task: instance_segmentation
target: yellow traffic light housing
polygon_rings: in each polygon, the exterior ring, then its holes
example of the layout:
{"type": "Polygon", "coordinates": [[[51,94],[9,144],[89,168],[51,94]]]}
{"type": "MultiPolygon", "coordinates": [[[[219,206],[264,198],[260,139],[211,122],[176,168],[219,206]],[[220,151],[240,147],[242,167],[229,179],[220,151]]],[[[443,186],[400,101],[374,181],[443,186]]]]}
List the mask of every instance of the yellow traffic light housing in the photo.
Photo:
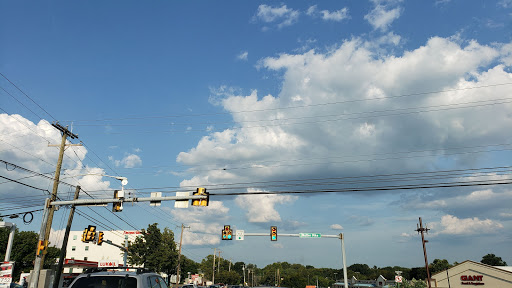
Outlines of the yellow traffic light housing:
{"type": "Polygon", "coordinates": [[[90,225],[89,225],[87,229],[85,231],[86,235],[85,236],[85,242],[87,242],[94,241],[94,240],[96,236],[96,226],[90,225]]]}
{"type": "Polygon", "coordinates": [[[88,229],[84,229],[81,240],[83,242],[88,242],[87,239],[87,233],[88,229]]]}
{"type": "Polygon", "coordinates": [[[209,204],[209,194],[210,193],[206,192],[206,188],[198,188],[197,187],[196,192],[193,193],[194,197],[196,195],[205,195],[208,197],[205,199],[193,199],[192,202],[192,206],[208,206],[209,204]]]}
{"type": "Polygon", "coordinates": [[[271,235],[271,241],[277,241],[277,226],[271,226],[270,237],[271,235]]]}
{"type": "Polygon", "coordinates": [[[102,244],[104,240],[103,237],[104,239],[104,234],[103,232],[99,232],[98,235],[97,245],[102,245],[102,244]]]}
{"type": "Polygon", "coordinates": [[[232,240],[232,231],[230,227],[230,225],[224,225],[224,229],[222,231],[222,240],[232,240]]]}
{"type": "MultiPolygon", "coordinates": [[[[112,211],[115,212],[121,212],[123,209],[123,203],[121,202],[114,202],[116,203],[112,203],[112,211]]],[[[124,197],[124,191],[114,190],[114,199],[120,199],[124,197]]]]}
{"type": "Polygon", "coordinates": [[[39,240],[38,242],[36,255],[40,255],[39,256],[47,253],[47,249],[48,241],[39,240]]]}

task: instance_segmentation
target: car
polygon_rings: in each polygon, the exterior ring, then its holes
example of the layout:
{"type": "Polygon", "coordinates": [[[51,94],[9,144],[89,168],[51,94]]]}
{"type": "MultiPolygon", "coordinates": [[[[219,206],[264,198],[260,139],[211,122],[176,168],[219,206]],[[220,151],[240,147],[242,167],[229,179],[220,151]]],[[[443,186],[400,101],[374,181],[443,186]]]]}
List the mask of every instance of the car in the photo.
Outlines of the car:
{"type": "Polygon", "coordinates": [[[120,267],[112,269],[110,266],[109,268],[94,268],[88,269],[78,276],[71,284],[68,288],[115,288],[119,287],[128,288],[169,288],[168,284],[165,281],[160,275],[144,268],[138,268],[120,267]]]}

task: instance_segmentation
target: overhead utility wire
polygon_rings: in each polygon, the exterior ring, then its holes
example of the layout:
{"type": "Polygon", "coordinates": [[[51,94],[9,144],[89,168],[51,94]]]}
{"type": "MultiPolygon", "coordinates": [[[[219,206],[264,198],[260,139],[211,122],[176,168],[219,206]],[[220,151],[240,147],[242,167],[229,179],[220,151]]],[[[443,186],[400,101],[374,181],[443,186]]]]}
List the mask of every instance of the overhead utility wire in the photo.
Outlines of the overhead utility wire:
{"type": "Polygon", "coordinates": [[[361,192],[382,191],[407,190],[418,189],[446,188],[461,187],[483,186],[506,185],[512,184],[512,181],[495,182],[479,183],[471,183],[476,181],[470,181],[468,182],[438,183],[429,185],[413,185],[393,186],[354,188],[350,188],[326,190],[314,190],[292,191],[272,191],[250,192],[217,193],[210,193],[210,196],[236,196],[259,195],[267,195],[290,194],[313,194],[336,193],[361,192]]]}
{"type": "MultiPolygon", "coordinates": [[[[318,115],[294,117],[266,119],[235,121],[213,122],[205,122],[183,123],[172,123],[172,126],[176,126],[180,125],[184,126],[199,125],[212,125],[225,124],[250,123],[275,122],[289,120],[316,119],[320,118],[337,117],[355,115],[380,113],[389,112],[405,111],[419,109],[434,108],[449,107],[463,105],[480,103],[493,104],[502,104],[501,102],[487,103],[493,101],[499,101],[511,100],[512,98],[508,97],[504,98],[485,100],[456,103],[445,104],[439,105],[423,106],[378,110],[336,114],[324,115],[318,115]]],[[[134,124],[103,124],[81,125],[76,126],[105,126],[105,125],[118,127],[120,126],[124,127],[147,126],[146,124],[138,123],[134,124]]],[[[479,107],[478,105],[476,106],[453,107],[453,109],[479,107]]],[[[170,125],[164,122],[163,126],[168,126],[170,125]]],[[[429,110],[425,112],[431,112],[429,110]]],[[[511,103],[507,101],[506,103],[511,103]]]]}
{"type": "Polygon", "coordinates": [[[21,105],[31,112],[33,114],[40,119],[42,119],[42,118],[28,107],[19,100],[6,90],[2,87],[0,85],[0,89],[1,89],[7,94],[13,98],[15,100],[21,105]]]}
{"type": "MultiPolygon", "coordinates": [[[[508,146],[512,145],[512,143],[502,143],[500,144],[478,145],[472,146],[450,147],[434,149],[410,150],[406,151],[386,152],[380,153],[347,155],[343,156],[321,157],[302,158],[283,160],[262,160],[258,161],[250,162],[251,165],[259,164],[278,163],[299,162],[313,160],[331,159],[348,158],[358,157],[375,156],[384,155],[407,154],[417,153],[432,152],[438,152],[450,150],[461,150],[465,149],[478,148],[498,146],[508,146]]],[[[171,168],[204,167],[204,164],[198,165],[187,165],[184,164],[180,165],[162,165],[143,167],[139,167],[129,168],[130,170],[134,169],[136,170],[160,168],[171,168]]],[[[194,171],[209,171],[214,169],[208,169],[200,170],[194,169],[194,171]]],[[[235,163],[223,163],[224,165],[231,164],[237,164],[235,163]]],[[[216,168],[219,170],[223,170],[225,168],[216,168]]],[[[490,150],[481,150],[485,152],[490,150]]],[[[490,151],[494,153],[494,150],[490,151]]],[[[333,163],[331,162],[325,162],[328,163],[333,163]]]]}
{"type": "MultiPolygon", "coordinates": [[[[49,113],[37,103],[30,97],[17,86],[4,75],[1,72],[0,75],[3,77],[10,83],[15,87],[23,94],[28,98],[42,110],[48,115],[56,121],[56,119],[49,113]]],[[[28,127],[26,127],[37,135],[41,137],[43,137],[37,133],[28,127]]],[[[125,220],[116,215],[116,217],[117,217],[122,220],[128,224],[125,220]]],[[[11,94],[6,91],[7,93],[13,97],[11,94]]],[[[25,126],[26,126],[24,123],[20,122],[21,123],[25,126]]],[[[40,117],[36,114],[41,120],[42,118],[40,117]]],[[[17,121],[19,121],[19,119],[15,118],[17,121]]],[[[6,111],[2,109],[4,112],[6,111]]],[[[32,110],[31,112],[32,112],[35,114],[32,110]]],[[[47,138],[46,140],[49,142],[47,138]]],[[[5,142],[8,144],[11,144],[9,143],[5,142]]],[[[24,152],[26,151],[21,150],[24,152]]],[[[70,158],[70,159],[74,160],[71,158],[70,158]]],[[[75,153],[76,155],[76,150],[75,153]]]]}
{"type": "Polygon", "coordinates": [[[478,86],[472,87],[452,89],[424,92],[406,94],[384,97],[380,97],[360,99],[348,100],[324,103],[314,104],[295,106],[276,108],[250,110],[246,110],[227,112],[210,113],[190,114],[169,115],[159,116],[140,116],[117,118],[89,119],[69,120],[65,120],[65,122],[71,122],[78,123],[76,122],[97,121],[126,120],[136,120],[149,119],[170,118],[193,117],[205,116],[228,115],[236,113],[244,113],[259,112],[288,109],[305,108],[316,106],[321,106],[346,103],[379,100],[398,98],[442,93],[459,91],[477,89],[494,87],[508,85],[512,85],[510,81],[509,83],[502,83],[478,86]]]}
{"type": "MultiPolygon", "coordinates": [[[[263,166],[261,163],[259,166],[253,166],[260,162],[253,163],[249,163],[248,166],[229,166],[227,162],[223,167],[213,168],[196,169],[193,167],[201,167],[199,166],[194,166],[186,170],[172,171],[175,172],[187,173],[194,172],[210,171],[217,170],[226,171],[239,170],[262,169],[266,169],[270,168],[304,166],[315,165],[338,164],[347,163],[368,162],[373,161],[396,160],[402,159],[423,158],[437,156],[439,155],[408,155],[410,156],[392,157],[387,157],[367,159],[344,160],[342,161],[316,162],[309,162],[297,164],[298,163],[288,164],[278,164],[280,163],[297,162],[293,160],[274,161],[276,162],[269,161],[265,163],[278,163],[276,164],[271,164],[263,166]]],[[[443,156],[449,156],[469,154],[480,153],[499,152],[512,150],[512,148],[503,149],[481,150],[474,151],[470,151],[447,153],[443,154],[443,156]]],[[[339,157],[331,157],[334,158],[339,158],[352,157],[350,156],[343,156],[339,157]]],[[[137,173],[138,175],[143,174],[153,174],[151,173],[137,173]]]]}
{"type": "Polygon", "coordinates": [[[35,104],[49,116],[55,121],[57,121],[54,117],[37,103],[28,95],[23,91],[15,84],[5,76],[5,75],[0,72],[0,75],[4,78],[19,91],[29,99],[35,104]]]}
{"type": "MultiPolygon", "coordinates": [[[[498,169],[512,169],[512,166],[499,166],[495,167],[472,168],[462,169],[455,169],[435,171],[410,172],[406,173],[375,174],[354,176],[332,177],[318,178],[296,179],[280,180],[264,181],[242,182],[228,183],[206,184],[202,184],[198,186],[209,187],[208,190],[215,189],[215,187],[242,185],[268,184],[275,183],[296,183],[300,184],[307,181],[316,181],[339,180],[370,178],[374,179],[378,178],[394,176],[400,176],[421,175],[425,174],[430,175],[434,174],[434,175],[442,173],[449,175],[451,175],[447,173],[461,173],[465,172],[467,173],[483,171],[490,171],[498,169]]],[[[185,186],[181,187],[177,186],[155,187],[141,188],[136,188],[139,190],[154,190],[170,188],[185,189],[192,189],[190,191],[196,191],[191,188],[198,187],[197,186],[185,186]]]]}
{"type": "MultiPolygon", "coordinates": [[[[298,125],[309,124],[315,124],[322,123],[339,121],[360,119],[369,118],[386,117],[413,114],[417,114],[429,112],[435,112],[452,110],[459,109],[465,109],[470,108],[490,106],[494,105],[512,103],[512,101],[505,101],[503,102],[497,102],[485,104],[469,106],[459,107],[451,107],[439,109],[425,110],[413,111],[397,113],[386,114],[378,115],[371,115],[355,117],[348,117],[342,118],[313,121],[281,123],[262,125],[232,127],[232,129],[245,129],[262,128],[266,128],[280,126],[298,125]]],[[[136,133],[140,134],[149,133],[153,134],[156,133],[167,133],[184,132],[199,131],[203,132],[206,131],[211,132],[211,129],[206,128],[206,129],[173,130],[168,130],[158,131],[154,130],[148,131],[150,130],[127,132],[105,132],[104,134],[112,135],[131,134],[136,133]]],[[[370,113],[376,113],[374,112],[360,112],[357,114],[370,113]]],[[[278,119],[276,120],[267,120],[270,121],[283,121],[278,119]]]]}

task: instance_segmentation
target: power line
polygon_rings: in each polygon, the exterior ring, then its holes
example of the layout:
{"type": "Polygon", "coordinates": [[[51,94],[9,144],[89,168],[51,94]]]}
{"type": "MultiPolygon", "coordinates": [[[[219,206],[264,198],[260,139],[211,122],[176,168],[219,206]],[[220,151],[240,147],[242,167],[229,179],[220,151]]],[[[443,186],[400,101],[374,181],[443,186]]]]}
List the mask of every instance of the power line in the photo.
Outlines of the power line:
{"type": "Polygon", "coordinates": [[[502,86],[508,85],[512,85],[512,82],[502,83],[471,87],[451,89],[442,90],[425,92],[413,93],[397,95],[385,97],[380,97],[360,99],[348,100],[315,104],[275,108],[263,109],[245,110],[226,112],[210,113],[188,114],[153,116],[138,116],[118,118],[89,119],[65,120],[65,122],[96,122],[101,121],[124,120],[135,120],[152,119],[171,118],[194,117],[206,116],[227,115],[242,113],[262,112],[280,110],[288,109],[307,108],[317,106],[321,106],[347,103],[368,101],[390,99],[425,95],[460,91],[478,89],[502,86]]]}
{"type": "Polygon", "coordinates": [[[37,103],[28,95],[23,91],[15,84],[10,80],[3,74],[0,71],[0,75],[4,78],[19,91],[29,99],[35,104],[49,116],[55,121],[56,121],[56,119],[42,107],[37,103]]]}
{"type": "Polygon", "coordinates": [[[316,190],[274,191],[246,192],[220,193],[210,193],[210,196],[236,196],[259,195],[267,195],[290,194],[314,194],[337,193],[362,192],[383,191],[408,190],[417,189],[447,188],[460,187],[485,186],[502,185],[507,185],[512,184],[512,179],[505,179],[508,181],[499,180],[500,182],[490,182],[492,181],[484,182],[472,181],[464,182],[440,183],[425,185],[404,185],[376,187],[350,188],[339,189],[323,190],[316,190]]]}

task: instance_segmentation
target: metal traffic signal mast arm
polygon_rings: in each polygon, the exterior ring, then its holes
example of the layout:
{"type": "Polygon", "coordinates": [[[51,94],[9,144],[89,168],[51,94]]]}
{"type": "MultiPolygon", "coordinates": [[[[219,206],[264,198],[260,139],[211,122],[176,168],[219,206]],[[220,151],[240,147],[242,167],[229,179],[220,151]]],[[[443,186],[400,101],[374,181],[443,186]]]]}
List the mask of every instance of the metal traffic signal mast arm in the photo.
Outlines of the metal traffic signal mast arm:
{"type": "Polygon", "coordinates": [[[158,201],[181,200],[205,200],[209,197],[206,195],[192,195],[188,196],[176,196],[154,197],[141,197],[139,198],[135,197],[133,198],[115,199],[110,198],[106,199],[84,199],[64,201],[51,201],[49,206],[58,206],[67,205],[84,206],[98,204],[118,203],[129,202],[143,202],[158,201]]]}

